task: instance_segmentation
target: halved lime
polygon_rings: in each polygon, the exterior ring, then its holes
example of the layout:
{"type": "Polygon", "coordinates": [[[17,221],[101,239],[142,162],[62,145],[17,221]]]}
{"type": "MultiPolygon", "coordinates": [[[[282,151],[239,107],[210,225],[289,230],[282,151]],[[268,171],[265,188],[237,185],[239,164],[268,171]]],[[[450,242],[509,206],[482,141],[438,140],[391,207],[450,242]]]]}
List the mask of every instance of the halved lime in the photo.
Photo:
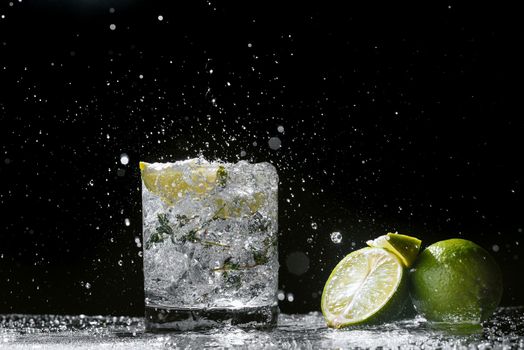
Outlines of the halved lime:
{"type": "Polygon", "coordinates": [[[408,298],[407,282],[406,278],[407,274],[402,264],[396,255],[382,248],[375,248],[367,247],[351,253],[339,262],[332,272],[324,287],[321,303],[321,309],[329,327],[338,328],[353,325],[375,323],[395,318],[402,312],[408,298]]]}
{"type": "Polygon", "coordinates": [[[389,233],[386,235],[381,236],[373,240],[365,242],[371,247],[383,248],[397,255],[405,267],[409,268],[412,266],[418,255],[421,245],[421,240],[411,236],[394,233],[389,233]]]}

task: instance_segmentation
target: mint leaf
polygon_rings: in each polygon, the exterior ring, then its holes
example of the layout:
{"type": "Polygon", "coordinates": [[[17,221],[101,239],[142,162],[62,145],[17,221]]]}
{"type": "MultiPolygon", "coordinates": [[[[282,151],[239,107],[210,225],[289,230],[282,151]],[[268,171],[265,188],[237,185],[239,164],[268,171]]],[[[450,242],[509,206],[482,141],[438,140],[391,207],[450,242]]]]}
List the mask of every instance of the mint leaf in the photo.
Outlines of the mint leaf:
{"type": "Polygon", "coordinates": [[[217,184],[221,187],[225,187],[226,183],[227,183],[228,173],[225,168],[224,166],[220,165],[218,168],[216,175],[216,180],[217,184]]]}

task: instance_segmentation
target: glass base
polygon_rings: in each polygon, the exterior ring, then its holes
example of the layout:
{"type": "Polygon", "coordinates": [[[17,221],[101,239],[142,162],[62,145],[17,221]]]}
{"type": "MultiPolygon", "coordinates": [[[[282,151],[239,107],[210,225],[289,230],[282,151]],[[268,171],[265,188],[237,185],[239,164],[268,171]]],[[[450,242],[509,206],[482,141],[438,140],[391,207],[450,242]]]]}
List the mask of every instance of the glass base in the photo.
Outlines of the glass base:
{"type": "Polygon", "coordinates": [[[198,330],[228,326],[234,326],[244,328],[254,328],[258,329],[271,328],[276,327],[279,310],[277,305],[269,306],[238,308],[209,308],[205,309],[195,308],[167,308],[163,306],[159,307],[145,306],[145,327],[147,332],[156,332],[198,330]]]}

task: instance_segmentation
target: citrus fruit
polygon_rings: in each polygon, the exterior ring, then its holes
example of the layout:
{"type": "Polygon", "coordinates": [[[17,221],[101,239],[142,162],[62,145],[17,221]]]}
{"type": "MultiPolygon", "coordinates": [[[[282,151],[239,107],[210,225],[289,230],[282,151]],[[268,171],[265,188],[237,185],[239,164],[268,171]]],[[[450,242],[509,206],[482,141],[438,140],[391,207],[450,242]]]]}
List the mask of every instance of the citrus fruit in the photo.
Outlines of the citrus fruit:
{"type": "Polygon", "coordinates": [[[411,272],[411,285],[410,292],[416,310],[428,320],[435,322],[458,323],[479,323],[485,320],[493,313],[500,301],[502,294],[502,278],[500,268],[488,252],[473,242],[462,239],[450,239],[435,243],[426,248],[419,256],[411,272]]]}
{"type": "MultiPolygon", "coordinates": [[[[222,188],[227,185],[228,173],[224,166],[220,165],[202,165],[195,162],[189,164],[189,171],[184,171],[171,164],[152,164],[144,162],[140,162],[141,175],[144,186],[152,193],[160,197],[162,201],[171,206],[187,195],[194,199],[202,199],[207,197],[217,187],[222,188]]],[[[224,219],[232,217],[238,217],[249,216],[260,210],[260,209],[267,201],[266,195],[262,192],[257,192],[253,193],[247,192],[233,196],[214,194],[212,203],[209,204],[216,209],[214,217],[224,219]]]]}
{"type": "Polygon", "coordinates": [[[266,197],[264,193],[260,192],[255,192],[253,195],[237,196],[231,199],[227,200],[223,198],[219,197],[214,200],[217,210],[214,217],[225,219],[232,217],[236,217],[249,216],[253,214],[259,210],[266,202],[266,197]]]}
{"type": "Polygon", "coordinates": [[[152,164],[144,162],[140,162],[140,166],[142,178],[145,187],[152,193],[159,196],[167,205],[172,205],[189,193],[194,197],[200,197],[204,196],[217,186],[224,186],[227,177],[227,173],[224,167],[219,165],[213,166],[200,166],[196,164],[190,168],[190,172],[184,172],[177,168],[162,164],[152,164]]]}
{"type": "Polygon", "coordinates": [[[421,245],[421,240],[410,236],[394,233],[389,233],[386,235],[380,236],[374,240],[370,240],[366,242],[369,246],[374,247],[383,248],[397,255],[400,259],[404,266],[408,268],[412,266],[419,252],[421,245]]]}
{"type": "Polygon", "coordinates": [[[375,323],[392,319],[398,316],[404,308],[408,295],[407,273],[399,259],[395,254],[381,248],[366,247],[351,253],[341,260],[333,270],[325,285],[322,296],[321,307],[324,316],[329,327],[338,328],[353,325],[375,323]]]}

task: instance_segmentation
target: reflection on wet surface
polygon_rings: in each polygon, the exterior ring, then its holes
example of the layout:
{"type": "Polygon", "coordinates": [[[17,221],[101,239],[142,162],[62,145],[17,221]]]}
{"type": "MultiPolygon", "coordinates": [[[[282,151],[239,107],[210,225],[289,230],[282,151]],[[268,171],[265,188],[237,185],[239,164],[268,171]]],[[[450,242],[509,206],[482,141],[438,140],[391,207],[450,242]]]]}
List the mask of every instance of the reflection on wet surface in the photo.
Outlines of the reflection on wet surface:
{"type": "Polygon", "coordinates": [[[187,348],[195,349],[208,348],[315,349],[349,348],[353,347],[370,348],[380,347],[391,348],[423,348],[428,349],[441,348],[524,348],[524,307],[499,308],[491,320],[481,328],[432,326],[423,320],[418,318],[381,325],[338,330],[327,329],[320,313],[313,313],[302,315],[280,315],[278,327],[272,331],[250,330],[243,330],[236,328],[217,329],[203,332],[189,332],[156,334],[144,333],[144,323],[142,318],[101,316],[13,315],[0,315],[0,348],[19,349],[61,349],[70,348],[93,349],[166,348],[170,349],[187,348]]]}

